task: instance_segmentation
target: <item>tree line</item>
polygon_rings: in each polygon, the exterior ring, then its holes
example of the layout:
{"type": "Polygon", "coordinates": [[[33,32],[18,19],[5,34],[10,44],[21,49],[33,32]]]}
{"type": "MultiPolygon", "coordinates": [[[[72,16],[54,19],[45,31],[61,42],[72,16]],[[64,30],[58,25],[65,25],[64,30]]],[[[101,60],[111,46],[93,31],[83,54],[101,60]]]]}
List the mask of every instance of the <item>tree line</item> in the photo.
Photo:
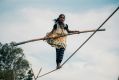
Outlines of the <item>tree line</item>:
{"type": "Polygon", "coordinates": [[[33,74],[29,63],[28,60],[25,59],[25,56],[22,49],[16,46],[14,46],[14,42],[9,43],[8,45],[8,43],[2,44],[0,41],[0,80],[33,80],[33,74]]]}

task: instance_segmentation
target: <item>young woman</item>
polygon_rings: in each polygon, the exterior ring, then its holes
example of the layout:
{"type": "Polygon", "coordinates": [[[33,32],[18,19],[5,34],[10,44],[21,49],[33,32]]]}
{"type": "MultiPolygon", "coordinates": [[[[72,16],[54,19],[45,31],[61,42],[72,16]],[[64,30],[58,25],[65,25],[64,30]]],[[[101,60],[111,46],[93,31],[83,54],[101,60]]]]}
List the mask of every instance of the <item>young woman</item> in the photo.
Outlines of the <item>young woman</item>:
{"type": "Polygon", "coordinates": [[[62,37],[56,38],[55,39],[51,37],[56,37],[68,34],[69,33],[79,33],[79,31],[72,31],[68,29],[68,25],[64,23],[65,19],[65,15],[64,14],[60,14],[58,18],[56,20],[55,18],[55,23],[51,32],[47,34],[47,37],[49,37],[49,39],[47,39],[47,42],[52,46],[56,48],[56,62],[57,66],[56,69],[62,68],[61,67],[61,63],[63,59],[64,52],[66,48],[66,36],[62,37]]]}

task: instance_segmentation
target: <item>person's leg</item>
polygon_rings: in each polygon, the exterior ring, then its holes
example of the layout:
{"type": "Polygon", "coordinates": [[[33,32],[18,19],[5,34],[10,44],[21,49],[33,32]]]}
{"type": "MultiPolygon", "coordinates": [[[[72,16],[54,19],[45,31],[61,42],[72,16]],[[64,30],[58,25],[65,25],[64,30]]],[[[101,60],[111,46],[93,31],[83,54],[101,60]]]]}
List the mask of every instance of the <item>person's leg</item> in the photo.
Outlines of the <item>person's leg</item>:
{"type": "Polygon", "coordinates": [[[64,51],[66,49],[62,48],[58,49],[56,47],[56,57],[57,69],[61,68],[60,67],[60,65],[63,59],[64,51]]]}

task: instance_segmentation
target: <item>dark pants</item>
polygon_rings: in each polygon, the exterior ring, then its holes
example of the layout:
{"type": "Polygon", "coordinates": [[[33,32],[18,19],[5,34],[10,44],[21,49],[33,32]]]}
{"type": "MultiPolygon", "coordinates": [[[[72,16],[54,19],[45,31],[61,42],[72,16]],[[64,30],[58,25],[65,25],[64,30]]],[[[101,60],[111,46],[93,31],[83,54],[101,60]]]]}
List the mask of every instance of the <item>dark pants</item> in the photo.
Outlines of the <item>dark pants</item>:
{"type": "Polygon", "coordinates": [[[56,63],[58,64],[62,62],[65,49],[66,48],[58,48],[60,49],[56,48],[56,63]]]}

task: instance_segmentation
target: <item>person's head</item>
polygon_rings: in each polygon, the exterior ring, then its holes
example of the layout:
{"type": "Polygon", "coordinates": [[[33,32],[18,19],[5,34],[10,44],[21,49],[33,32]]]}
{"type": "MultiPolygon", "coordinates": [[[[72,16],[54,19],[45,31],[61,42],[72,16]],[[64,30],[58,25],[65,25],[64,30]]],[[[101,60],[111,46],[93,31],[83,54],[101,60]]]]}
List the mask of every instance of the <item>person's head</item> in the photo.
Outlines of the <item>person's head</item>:
{"type": "Polygon", "coordinates": [[[59,16],[55,21],[55,22],[64,23],[65,19],[65,15],[64,14],[60,14],[59,16]]]}

